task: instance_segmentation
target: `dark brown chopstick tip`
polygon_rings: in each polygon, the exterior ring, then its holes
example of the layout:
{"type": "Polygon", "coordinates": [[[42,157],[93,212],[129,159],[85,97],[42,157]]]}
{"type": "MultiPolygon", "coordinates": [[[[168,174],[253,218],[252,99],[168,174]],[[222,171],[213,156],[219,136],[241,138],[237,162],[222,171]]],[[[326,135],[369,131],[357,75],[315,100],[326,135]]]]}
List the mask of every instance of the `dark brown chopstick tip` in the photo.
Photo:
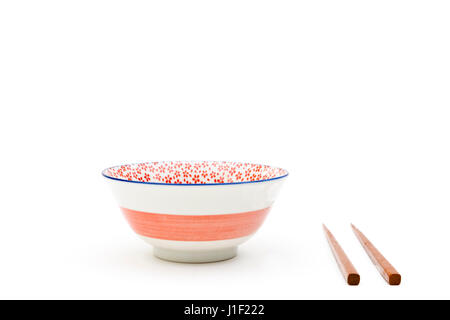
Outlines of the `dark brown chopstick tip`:
{"type": "Polygon", "coordinates": [[[360,275],[358,274],[352,273],[348,275],[347,282],[348,285],[355,286],[359,285],[360,281],[360,275]]]}
{"type": "Polygon", "coordinates": [[[399,274],[392,274],[390,275],[389,276],[389,285],[400,285],[401,281],[401,275],[399,274]]]}

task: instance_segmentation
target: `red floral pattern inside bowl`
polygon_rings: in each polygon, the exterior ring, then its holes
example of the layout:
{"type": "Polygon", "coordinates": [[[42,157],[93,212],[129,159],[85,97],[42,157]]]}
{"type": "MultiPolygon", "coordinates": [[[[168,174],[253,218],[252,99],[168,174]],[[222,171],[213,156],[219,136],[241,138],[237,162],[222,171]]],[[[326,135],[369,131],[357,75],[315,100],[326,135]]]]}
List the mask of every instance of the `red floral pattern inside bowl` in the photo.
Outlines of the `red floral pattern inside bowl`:
{"type": "Polygon", "coordinates": [[[109,168],[103,171],[103,175],[110,178],[127,181],[149,183],[176,184],[218,184],[255,182],[280,178],[288,174],[286,170],[265,165],[235,162],[215,161],[168,161],[166,162],[150,162],[135,164],[122,165],[109,168]]]}

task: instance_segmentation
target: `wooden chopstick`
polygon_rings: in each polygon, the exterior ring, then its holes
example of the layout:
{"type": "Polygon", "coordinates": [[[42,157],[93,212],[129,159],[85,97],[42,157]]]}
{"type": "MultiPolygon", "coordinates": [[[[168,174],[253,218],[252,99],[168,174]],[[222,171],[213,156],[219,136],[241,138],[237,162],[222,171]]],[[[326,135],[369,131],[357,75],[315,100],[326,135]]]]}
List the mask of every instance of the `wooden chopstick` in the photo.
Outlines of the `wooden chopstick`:
{"type": "Polygon", "coordinates": [[[360,276],[351,262],[337,241],[332,234],[323,223],[323,228],[327,239],[334,256],[341,272],[348,285],[358,285],[360,281],[360,276]]]}
{"type": "Polygon", "coordinates": [[[352,223],[351,226],[356,236],[365,250],[368,255],[378,270],[385,280],[391,285],[399,285],[401,281],[401,275],[397,271],[387,260],[375,247],[364,235],[361,231],[356,228],[352,223]]]}

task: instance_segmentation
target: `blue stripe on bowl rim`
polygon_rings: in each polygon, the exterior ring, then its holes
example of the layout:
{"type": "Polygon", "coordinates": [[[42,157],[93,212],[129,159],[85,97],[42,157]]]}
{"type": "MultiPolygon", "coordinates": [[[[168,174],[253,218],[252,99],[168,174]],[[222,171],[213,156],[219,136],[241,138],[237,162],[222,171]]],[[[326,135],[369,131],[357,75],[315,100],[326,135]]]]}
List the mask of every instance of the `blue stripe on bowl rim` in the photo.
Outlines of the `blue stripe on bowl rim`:
{"type": "Polygon", "coordinates": [[[170,183],[155,182],[135,181],[129,180],[112,177],[105,174],[107,170],[121,166],[136,165],[144,163],[172,162],[198,162],[196,161],[188,161],[176,160],[172,161],[151,161],[141,162],[126,164],[122,164],[109,167],[101,171],[101,173],[105,178],[117,181],[142,184],[153,185],[176,186],[213,186],[232,185],[245,184],[266,182],[286,178],[290,173],[285,169],[262,164],[251,163],[247,162],[229,161],[221,161],[213,160],[197,161],[200,162],[234,162],[244,164],[258,165],[265,166],[272,168],[281,169],[287,173],[281,176],[268,179],[253,181],[232,182],[222,183],[208,183],[200,184],[202,183],[194,184],[188,184],[184,183],[180,184],[170,183]]]}

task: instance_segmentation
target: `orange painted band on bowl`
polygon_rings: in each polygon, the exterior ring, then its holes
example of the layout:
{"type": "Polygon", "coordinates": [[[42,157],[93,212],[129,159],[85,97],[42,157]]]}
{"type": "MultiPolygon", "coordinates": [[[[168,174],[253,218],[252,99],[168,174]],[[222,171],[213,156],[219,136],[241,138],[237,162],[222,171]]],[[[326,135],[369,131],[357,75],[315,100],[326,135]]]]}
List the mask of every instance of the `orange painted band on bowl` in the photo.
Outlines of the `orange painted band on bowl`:
{"type": "Polygon", "coordinates": [[[260,227],[269,211],[270,207],[260,210],[241,213],[213,215],[180,215],[151,213],[131,210],[126,208],[121,208],[126,218],[134,231],[139,235],[159,239],[185,241],[209,241],[231,239],[247,236],[253,233],[260,227]]]}

